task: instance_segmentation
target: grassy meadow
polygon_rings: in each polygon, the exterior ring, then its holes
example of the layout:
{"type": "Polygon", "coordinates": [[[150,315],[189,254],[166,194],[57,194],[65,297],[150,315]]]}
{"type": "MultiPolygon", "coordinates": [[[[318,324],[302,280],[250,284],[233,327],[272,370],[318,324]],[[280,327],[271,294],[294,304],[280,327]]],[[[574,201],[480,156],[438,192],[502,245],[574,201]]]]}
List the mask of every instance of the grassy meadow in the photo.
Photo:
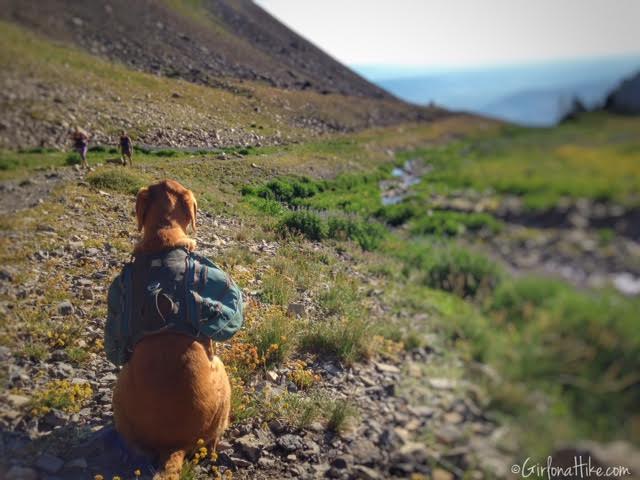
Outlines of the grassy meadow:
{"type": "MultiPolygon", "coordinates": [[[[223,266],[233,271],[242,288],[251,288],[257,275],[262,280],[259,301],[248,310],[247,328],[237,337],[224,358],[234,377],[234,409],[237,421],[257,415],[273,419],[285,408],[253,395],[245,386],[257,370],[312,354],[351,363],[377,354],[430,345],[433,335],[466,363],[465,375],[476,380],[488,394],[487,405],[496,419],[515,428],[527,452],[545,456],[554,445],[586,438],[601,440],[625,439],[640,445],[640,358],[639,301],[608,290],[582,290],[561,281],[534,276],[514,276],[490,258],[466,247],[458,238],[500,234],[504,224],[491,214],[444,211],[430,204],[430,195],[458,195],[461,191],[488,192],[499,201],[503,195],[517,196],[534,209],[550,208],[563,198],[586,198],[629,206],[640,203],[640,121],[594,114],[553,129],[531,130],[507,127],[458,116],[435,124],[375,130],[284,146],[225,150],[188,152],[176,150],[136,151],[133,168],[104,164],[85,177],[88,186],[65,187],[94,201],[97,216],[105,201],[97,189],[127,199],[129,207],[137,188],[158,178],[173,177],[195,191],[201,210],[236,218],[240,225],[233,233],[239,244],[246,239],[281,243],[280,251],[265,264],[258,262],[255,253],[243,247],[226,246],[223,266]],[[433,168],[400,204],[382,205],[379,181],[391,179],[392,169],[410,159],[421,159],[433,168]],[[306,295],[312,297],[314,310],[297,319],[286,314],[287,306],[306,295]],[[473,367],[485,363],[495,374],[479,377],[473,367]],[[388,307],[385,314],[375,313],[378,301],[388,307]],[[427,321],[412,321],[427,313],[427,321]]],[[[320,417],[338,431],[352,414],[347,405],[303,392],[317,380],[304,364],[297,364],[295,378],[301,392],[283,400],[290,420],[305,425],[320,417]]],[[[36,171],[62,167],[78,160],[63,151],[0,152],[1,178],[23,178],[36,171]]],[[[26,324],[30,334],[15,332],[3,340],[21,344],[25,355],[44,355],[50,340],[43,334],[37,304],[26,324]]],[[[6,245],[6,259],[21,259],[42,246],[35,243],[19,247],[6,245]]],[[[89,152],[89,163],[102,163],[117,155],[107,147],[89,152]]],[[[20,219],[4,218],[2,228],[6,232],[21,228],[20,219]]],[[[125,257],[127,246],[113,239],[113,244],[125,257]]],[[[52,211],[53,207],[44,205],[31,212],[52,211]]],[[[69,324],[66,336],[77,334],[69,324]]],[[[74,352],[80,363],[83,352],[74,352]]]]}

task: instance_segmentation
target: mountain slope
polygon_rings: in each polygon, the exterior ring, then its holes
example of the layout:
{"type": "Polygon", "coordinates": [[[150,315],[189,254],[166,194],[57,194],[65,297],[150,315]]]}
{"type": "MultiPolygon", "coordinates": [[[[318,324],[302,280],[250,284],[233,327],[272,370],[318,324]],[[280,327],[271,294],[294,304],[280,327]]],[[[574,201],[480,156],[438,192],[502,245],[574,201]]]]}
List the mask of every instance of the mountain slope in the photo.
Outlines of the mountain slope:
{"type": "Polygon", "coordinates": [[[52,0],[45,2],[34,0],[1,0],[0,5],[0,18],[16,23],[55,40],[71,43],[93,53],[112,60],[117,60],[132,68],[214,86],[221,84],[218,76],[264,82],[270,85],[283,88],[302,89],[378,98],[390,98],[389,94],[360,77],[284,26],[251,1],[211,0],[185,2],[173,0],[161,1],[146,0],[133,2],[122,0],[96,1],[52,0]]]}
{"type": "Polygon", "coordinates": [[[250,2],[227,2],[222,0],[149,2],[145,0],[128,5],[120,0],[108,3],[55,0],[45,2],[0,0],[0,108],[4,114],[0,121],[0,148],[65,147],[70,128],[78,124],[91,131],[93,143],[114,143],[121,128],[130,131],[137,143],[161,146],[204,148],[273,144],[300,140],[314,135],[434,119],[448,113],[443,110],[410,105],[373,86],[277,22],[250,2]]]}

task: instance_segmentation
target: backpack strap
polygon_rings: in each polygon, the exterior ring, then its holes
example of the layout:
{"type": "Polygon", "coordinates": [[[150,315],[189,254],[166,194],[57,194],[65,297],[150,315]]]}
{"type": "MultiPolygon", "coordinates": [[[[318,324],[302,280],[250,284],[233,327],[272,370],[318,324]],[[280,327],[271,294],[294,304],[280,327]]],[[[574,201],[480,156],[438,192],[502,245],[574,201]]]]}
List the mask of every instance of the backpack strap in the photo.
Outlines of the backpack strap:
{"type": "Polygon", "coordinates": [[[190,322],[195,332],[199,332],[198,325],[198,313],[197,315],[198,306],[194,297],[188,293],[193,290],[195,281],[196,263],[190,252],[185,258],[184,290],[184,300],[186,304],[186,308],[185,317],[182,321],[190,322]]]}
{"type": "MultiPolygon", "coordinates": [[[[133,274],[133,263],[129,262],[124,266],[120,277],[121,287],[120,292],[121,290],[122,323],[121,324],[122,328],[121,335],[124,339],[130,340],[131,336],[131,325],[133,286],[133,282],[132,278],[133,274]]],[[[127,340],[126,350],[125,354],[128,356],[131,352],[131,346],[127,340]]]]}

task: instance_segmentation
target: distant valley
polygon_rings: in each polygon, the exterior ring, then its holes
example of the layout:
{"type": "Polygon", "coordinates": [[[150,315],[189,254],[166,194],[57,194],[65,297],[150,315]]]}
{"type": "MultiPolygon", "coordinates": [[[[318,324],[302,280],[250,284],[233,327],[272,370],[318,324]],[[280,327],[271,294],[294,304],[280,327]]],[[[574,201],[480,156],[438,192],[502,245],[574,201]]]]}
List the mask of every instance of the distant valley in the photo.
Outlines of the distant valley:
{"type": "Polygon", "coordinates": [[[640,55],[606,58],[540,63],[524,65],[467,68],[463,69],[434,70],[368,66],[354,66],[357,72],[404,100],[419,104],[434,103],[449,109],[468,111],[531,126],[547,126],[556,124],[570,109],[574,98],[578,98],[585,106],[592,108],[603,103],[608,93],[624,79],[640,71],[640,55]]]}

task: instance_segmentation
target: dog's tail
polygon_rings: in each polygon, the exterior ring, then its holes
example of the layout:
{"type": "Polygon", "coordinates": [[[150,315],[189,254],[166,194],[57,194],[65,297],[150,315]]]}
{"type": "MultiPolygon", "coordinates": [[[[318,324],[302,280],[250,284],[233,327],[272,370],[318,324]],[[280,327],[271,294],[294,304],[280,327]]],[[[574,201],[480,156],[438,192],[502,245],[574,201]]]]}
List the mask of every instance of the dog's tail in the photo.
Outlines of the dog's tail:
{"type": "Polygon", "coordinates": [[[160,457],[161,470],[154,475],[153,480],[179,480],[183,464],[186,454],[186,450],[178,450],[160,457]]]}

